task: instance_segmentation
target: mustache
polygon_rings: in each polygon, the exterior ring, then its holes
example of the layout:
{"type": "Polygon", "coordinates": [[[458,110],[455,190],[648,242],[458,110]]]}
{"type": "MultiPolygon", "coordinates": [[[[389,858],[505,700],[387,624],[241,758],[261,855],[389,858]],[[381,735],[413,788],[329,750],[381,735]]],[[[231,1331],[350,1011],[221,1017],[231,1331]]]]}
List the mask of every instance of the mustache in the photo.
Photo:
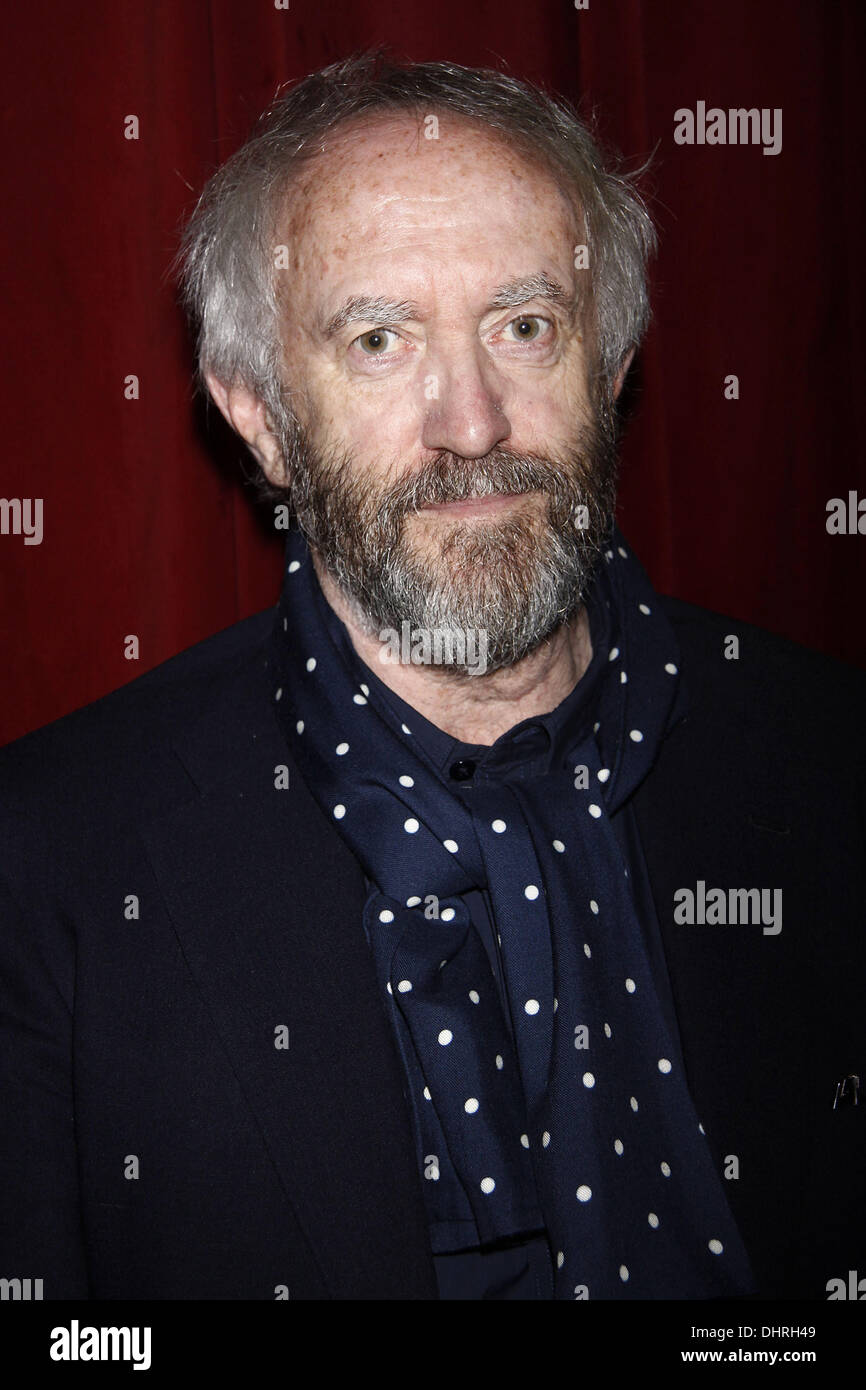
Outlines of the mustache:
{"type": "Polygon", "coordinates": [[[399,481],[381,502],[380,516],[398,517],[425,507],[463,501],[471,497],[481,497],[503,494],[519,495],[539,491],[556,496],[569,486],[566,469],[546,459],[497,448],[479,459],[468,459],[449,453],[442,453],[411,475],[399,481]]]}

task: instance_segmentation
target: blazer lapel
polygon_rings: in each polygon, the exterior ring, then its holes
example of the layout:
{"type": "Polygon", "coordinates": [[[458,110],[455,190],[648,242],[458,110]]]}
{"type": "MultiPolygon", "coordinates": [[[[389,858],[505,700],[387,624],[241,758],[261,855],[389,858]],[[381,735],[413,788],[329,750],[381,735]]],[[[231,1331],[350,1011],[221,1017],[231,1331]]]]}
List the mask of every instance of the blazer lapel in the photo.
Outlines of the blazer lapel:
{"type": "Polygon", "coordinates": [[[196,797],[143,830],[144,840],[184,955],[211,1009],[216,1032],[235,1069],[283,1187],[318,1262],[327,1296],[338,1298],[437,1298],[419,1173],[401,1069],[380,998],[361,921],[365,892],[361,868],[323,815],[288,756],[269,703],[263,668],[237,676],[193,733],[174,748],[199,791],[196,797]],[[288,1030],[288,1047],[277,1047],[278,1029],[288,1030]]]}

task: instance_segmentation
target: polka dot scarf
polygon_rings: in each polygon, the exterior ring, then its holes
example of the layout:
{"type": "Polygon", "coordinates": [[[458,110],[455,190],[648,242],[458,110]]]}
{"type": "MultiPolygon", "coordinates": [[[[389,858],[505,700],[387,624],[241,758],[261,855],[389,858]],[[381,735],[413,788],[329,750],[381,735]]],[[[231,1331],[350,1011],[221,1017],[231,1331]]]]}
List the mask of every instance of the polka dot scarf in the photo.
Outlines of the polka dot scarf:
{"type": "Polygon", "coordinates": [[[437,1249],[468,1248],[544,1227],[550,1240],[556,1297],[664,1299],[727,1297],[751,1291],[751,1271],[656,991],[624,857],[609,819],[648,774],[671,717],[678,679],[676,642],[645,575],[617,532],[596,577],[594,599],[609,609],[610,645],[597,699],[595,728],[579,734],[563,768],[519,782],[475,786],[463,796],[445,782],[405,724],[362,673],[367,669],[334,640],[305,540],[292,531],[269,666],[278,717],[308,787],[373,882],[363,921],[408,1078],[419,1165],[437,1249]],[[510,1009],[503,1010],[487,956],[462,896],[475,887],[488,891],[510,1009]]]}

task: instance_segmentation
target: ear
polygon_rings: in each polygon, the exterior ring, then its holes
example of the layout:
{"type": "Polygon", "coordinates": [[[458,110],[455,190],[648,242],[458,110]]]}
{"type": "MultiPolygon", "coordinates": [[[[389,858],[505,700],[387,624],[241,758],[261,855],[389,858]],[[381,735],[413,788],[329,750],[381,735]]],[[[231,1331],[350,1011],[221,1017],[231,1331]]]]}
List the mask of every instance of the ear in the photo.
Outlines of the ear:
{"type": "Polygon", "coordinates": [[[282,486],[286,481],[284,463],[278,438],[274,431],[273,423],[263,401],[247,386],[241,383],[227,385],[209,372],[205,377],[210,394],[230,426],[245,442],[270,482],[282,486]]]}
{"type": "Polygon", "coordinates": [[[622,361],[620,367],[614,380],[613,391],[614,400],[617,399],[622,389],[628,371],[635,354],[636,349],[632,348],[628,352],[622,361]]]}

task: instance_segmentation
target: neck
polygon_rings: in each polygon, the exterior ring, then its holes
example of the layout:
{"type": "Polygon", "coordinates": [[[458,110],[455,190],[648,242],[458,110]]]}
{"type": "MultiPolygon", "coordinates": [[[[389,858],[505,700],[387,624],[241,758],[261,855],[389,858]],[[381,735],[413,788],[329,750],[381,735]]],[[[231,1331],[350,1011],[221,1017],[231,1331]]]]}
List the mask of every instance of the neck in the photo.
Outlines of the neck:
{"type": "Polygon", "coordinates": [[[456,680],[446,667],[382,661],[383,643],[365,631],[354,615],[353,606],[321,563],[314,549],[313,562],[325,599],[345,626],[357,655],[388,688],[440,729],[463,742],[487,746],[524,719],[552,711],[574,688],[593,659],[589,627],[585,607],[568,623],[561,626],[534,651],[514,665],[484,674],[456,680]]]}

